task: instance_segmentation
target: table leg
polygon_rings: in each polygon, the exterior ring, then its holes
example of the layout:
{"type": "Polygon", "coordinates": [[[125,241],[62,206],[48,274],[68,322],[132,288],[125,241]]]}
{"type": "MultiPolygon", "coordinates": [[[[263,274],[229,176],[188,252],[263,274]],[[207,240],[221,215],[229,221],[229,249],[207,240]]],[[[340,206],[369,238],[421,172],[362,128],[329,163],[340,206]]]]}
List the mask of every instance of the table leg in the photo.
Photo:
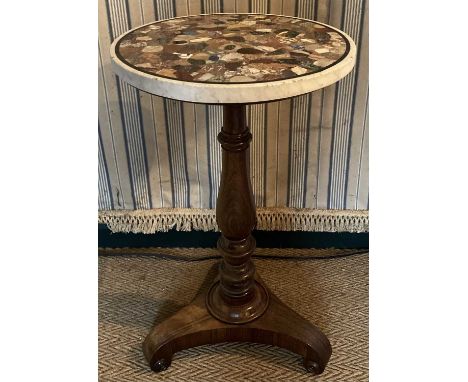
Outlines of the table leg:
{"type": "Polygon", "coordinates": [[[264,284],[255,271],[251,256],[255,249],[255,239],[250,235],[256,224],[255,207],[249,173],[249,158],[248,153],[251,137],[245,118],[245,105],[240,104],[224,105],[224,116],[223,127],[217,138],[222,146],[222,174],[216,209],[217,222],[222,233],[218,243],[218,249],[223,257],[217,279],[206,294],[201,294],[190,304],[152,329],[143,344],[144,353],[153,371],[165,370],[170,365],[174,352],[199,345],[225,342],[244,341],[268,344],[285,348],[302,356],[307,371],[316,374],[322,373],[331,355],[331,347],[327,338],[321,331],[279,300],[264,284]]]}

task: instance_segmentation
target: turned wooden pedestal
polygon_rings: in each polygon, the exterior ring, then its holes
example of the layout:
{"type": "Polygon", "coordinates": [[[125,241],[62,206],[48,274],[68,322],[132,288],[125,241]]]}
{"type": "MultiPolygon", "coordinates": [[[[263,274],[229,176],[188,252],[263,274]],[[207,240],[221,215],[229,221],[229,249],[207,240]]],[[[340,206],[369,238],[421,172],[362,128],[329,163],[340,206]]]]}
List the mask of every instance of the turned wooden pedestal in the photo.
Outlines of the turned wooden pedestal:
{"type": "Polygon", "coordinates": [[[173,354],[180,350],[196,346],[223,342],[244,341],[268,344],[285,348],[302,356],[306,370],[315,374],[322,373],[331,355],[331,346],[326,336],[316,327],[303,318],[277,298],[265,285],[256,273],[251,257],[255,249],[255,240],[251,234],[256,224],[255,206],[250,181],[248,157],[248,149],[252,137],[245,122],[245,105],[241,104],[224,105],[224,123],[218,138],[222,148],[222,174],[216,209],[217,222],[222,233],[218,241],[218,249],[223,257],[219,269],[219,275],[207,293],[200,295],[189,305],[153,328],[144,341],[143,351],[153,371],[164,371],[171,363],[173,354]]]}

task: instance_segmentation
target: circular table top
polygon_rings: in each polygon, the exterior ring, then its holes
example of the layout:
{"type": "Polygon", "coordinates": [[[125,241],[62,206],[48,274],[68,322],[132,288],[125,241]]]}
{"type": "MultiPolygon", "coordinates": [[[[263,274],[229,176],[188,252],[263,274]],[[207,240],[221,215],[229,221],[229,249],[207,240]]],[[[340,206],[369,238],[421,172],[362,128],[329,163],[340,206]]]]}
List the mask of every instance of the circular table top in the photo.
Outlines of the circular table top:
{"type": "Polygon", "coordinates": [[[187,16],[150,23],[132,30],[117,38],[111,46],[111,55],[114,71],[125,81],[138,88],[153,94],[184,101],[204,103],[246,103],[263,102],[292,97],[325,87],[341,79],[351,71],[355,63],[356,47],[351,38],[341,31],[328,25],[309,20],[285,16],[258,14],[211,14],[209,15],[187,16]]]}

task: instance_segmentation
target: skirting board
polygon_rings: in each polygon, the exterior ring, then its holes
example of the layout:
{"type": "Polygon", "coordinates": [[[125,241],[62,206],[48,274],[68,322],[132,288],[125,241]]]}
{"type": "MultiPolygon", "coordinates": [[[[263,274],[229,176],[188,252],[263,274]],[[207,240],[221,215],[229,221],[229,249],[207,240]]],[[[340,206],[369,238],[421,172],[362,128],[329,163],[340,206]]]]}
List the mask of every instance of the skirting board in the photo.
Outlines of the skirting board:
{"type": "MultiPolygon", "coordinates": [[[[162,208],[147,210],[105,210],[99,211],[98,223],[106,225],[114,233],[120,232],[127,233],[139,233],[152,234],[158,232],[167,232],[174,229],[178,231],[219,231],[216,221],[215,209],[192,209],[162,208]]],[[[368,210],[326,210],[283,208],[263,208],[257,207],[257,230],[268,231],[295,231],[318,232],[343,232],[360,233],[369,231],[368,210]]]]}

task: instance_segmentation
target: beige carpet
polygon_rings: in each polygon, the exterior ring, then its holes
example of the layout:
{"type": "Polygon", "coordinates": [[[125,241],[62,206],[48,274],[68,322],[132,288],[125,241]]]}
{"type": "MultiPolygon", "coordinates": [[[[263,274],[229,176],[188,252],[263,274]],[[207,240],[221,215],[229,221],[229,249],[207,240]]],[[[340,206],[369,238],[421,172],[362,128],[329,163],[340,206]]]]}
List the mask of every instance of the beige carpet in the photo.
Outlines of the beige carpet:
{"type": "MultiPolygon", "coordinates": [[[[315,259],[305,259],[312,256],[326,256],[343,250],[256,249],[257,256],[294,256],[294,259],[277,259],[255,258],[256,269],[274,293],[308,320],[315,324],[328,336],[334,351],[323,375],[314,377],[304,371],[301,357],[286,350],[266,345],[247,343],[236,343],[202,346],[175,353],[170,369],[158,374],[152,372],[145,361],[141,348],[142,341],[155,322],[159,322],[173,313],[192,300],[199,289],[208,287],[217,272],[217,260],[204,258],[218,255],[214,249],[153,249],[157,256],[127,255],[99,257],[99,380],[103,382],[166,381],[220,381],[224,382],[245,381],[328,381],[353,382],[368,381],[368,254],[359,254],[343,258],[315,259]],[[199,261],[184,261],[188,257],[199,261]]],[[[135,253],[125,249],[125,253],[135,253]]]]}

